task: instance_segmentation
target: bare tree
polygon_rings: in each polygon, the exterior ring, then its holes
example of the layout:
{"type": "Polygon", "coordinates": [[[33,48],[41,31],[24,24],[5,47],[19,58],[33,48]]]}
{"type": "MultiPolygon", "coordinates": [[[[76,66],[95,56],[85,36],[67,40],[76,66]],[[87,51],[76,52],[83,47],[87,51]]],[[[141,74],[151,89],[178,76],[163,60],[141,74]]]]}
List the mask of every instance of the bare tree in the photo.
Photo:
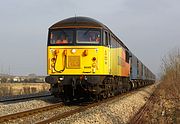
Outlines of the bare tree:
{"type": "Polygon", "coordinates": [[[172,50],[174,51],[169,52],[169,54],[165,56],[164,57],[162,60],[162,76],[163,80],[173,81],[177,82],[180,81],[179,78],[180,80],[180,51],[179,53],[180,49],[178,48],[176,49],[172,50]]]}
{"type": "Polygon", "coordinates": [[[163,83],[169,84],[167,85],[170,87],[174,87],[170,89],[172,90],[172,89],[176,90],[171,92],[173,92],[179,95],[180,95],[180,49],[178,48],[177,48],[172,51],[167,54],[169,55],[164,56],[164,58],[162,60],[162,76],[161,78],[163,83]]]}

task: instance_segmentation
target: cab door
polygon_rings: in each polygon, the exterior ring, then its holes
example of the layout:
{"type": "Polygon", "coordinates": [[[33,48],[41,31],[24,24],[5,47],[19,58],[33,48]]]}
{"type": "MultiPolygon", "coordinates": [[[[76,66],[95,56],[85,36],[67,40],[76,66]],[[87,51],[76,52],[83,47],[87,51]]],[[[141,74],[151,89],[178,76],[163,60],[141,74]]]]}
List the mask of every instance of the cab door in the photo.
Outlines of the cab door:
{"type": "Polygon", "coordinates": [[[104,52],[105,68],[106,68],[105,71],[109,74],[111,74],[111,60],[110,45],[110,35],[108,31],[106,30],[104,30],[103,35],[104,36],[103,39],[103,44],[105,47],[104,52]]]}

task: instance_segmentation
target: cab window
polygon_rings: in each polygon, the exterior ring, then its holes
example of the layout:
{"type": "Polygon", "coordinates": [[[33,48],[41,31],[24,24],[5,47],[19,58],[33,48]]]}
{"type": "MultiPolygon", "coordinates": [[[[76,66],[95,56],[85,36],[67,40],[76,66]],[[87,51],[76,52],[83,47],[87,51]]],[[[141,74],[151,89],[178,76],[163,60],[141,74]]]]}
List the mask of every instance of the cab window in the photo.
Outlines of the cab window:
{"type": "Polygon", "coordinates": [[[53,44],[58,44],[56,45],[61,44],[72,44],[73,42],[73,36],[74,38],[73,34],[73,30],[71,29],[60,29],[58,30],[54,30],[50,32],[50,39],[49,37],[50,41],[50,44],[55,45],[53,44]]]}
{"type": "Polygon", "coordinates": [[[101,35],[100,30],[96,29],[77,29],[76,32],[76,43],[79,44],[100,44],[101,40],[101,35]]]}

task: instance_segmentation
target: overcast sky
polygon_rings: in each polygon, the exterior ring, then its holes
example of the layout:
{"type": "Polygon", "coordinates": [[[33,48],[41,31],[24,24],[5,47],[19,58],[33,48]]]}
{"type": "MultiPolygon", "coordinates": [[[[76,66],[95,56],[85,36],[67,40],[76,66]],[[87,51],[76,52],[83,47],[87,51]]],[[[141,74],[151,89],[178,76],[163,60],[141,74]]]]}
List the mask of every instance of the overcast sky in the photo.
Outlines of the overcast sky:
{"type": "Polygon", "coordinates": [[[125,44],[137,57],[155,73],[158,74],[160,71],[161,58],[169,51],[176,47],[180,48],[180,0],[105,0],[55,0],[1,0],[0,9],[0,59],[0,73],[9,73],[16,75],[26,75],[30,73],[35,73],[39,75],[46,75],[46,47],[48,28],[54,23],[66,18],[74,16],[86,16],[91,17],[103,23],[111,29],[125,44]]]}

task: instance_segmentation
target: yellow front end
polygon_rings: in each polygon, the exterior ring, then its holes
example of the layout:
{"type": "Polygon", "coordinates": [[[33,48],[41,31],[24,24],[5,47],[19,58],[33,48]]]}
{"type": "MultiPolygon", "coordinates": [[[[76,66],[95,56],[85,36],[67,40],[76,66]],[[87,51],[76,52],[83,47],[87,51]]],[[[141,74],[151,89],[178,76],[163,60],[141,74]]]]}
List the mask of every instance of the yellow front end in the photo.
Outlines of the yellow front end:
{"type": "Polygon", "coordinates": [[[106,47],[102,46],[48,46],[47,52],[48,54],[48,62],[47,67],[48,65],[47,72],[48,70],[48,75],[109,75],[110,73],[110,49],[106,47]]]}

